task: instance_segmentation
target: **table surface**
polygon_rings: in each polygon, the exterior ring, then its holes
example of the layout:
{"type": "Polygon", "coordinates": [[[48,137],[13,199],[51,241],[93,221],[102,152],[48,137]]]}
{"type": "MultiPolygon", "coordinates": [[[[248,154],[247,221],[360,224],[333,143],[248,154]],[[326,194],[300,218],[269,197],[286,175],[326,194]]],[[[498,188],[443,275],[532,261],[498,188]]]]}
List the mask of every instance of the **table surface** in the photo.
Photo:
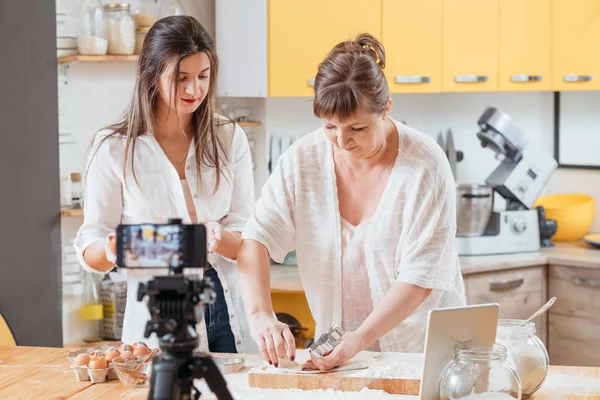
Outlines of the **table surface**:
{"type": "MultiPolygon", "coordinates": [[[[72,348],[12,347],[0,347],[0,399],[7,399],[134,399],[146,399],[148,395],[148,388],[133,389],[124,387],[119,381],[110,381],[100,384],[93,384],[89,382],[77,382],[66,355],[72,348]]],[[[281,400],[283,394],[286,399],[309,399],[313,400],[338,398],[347,399],[395,399],[416,400],[414,396],[387,395],[383,393],[314,391],[257,389],[248,387],[246,373],[250,366],[262,363],[259,356],[255,355],[245,355],[247,368],[239,373],[225,375],[229,388],[236,399],[255,400],[281,400]]],[[[551,366],[546,381],[540,391],[531,399],[538,400],[600,400],[600,368],[551,366]]],[[[199,382],[203,400],[216,398],[206,387],[205,382],[199,382]]]]}

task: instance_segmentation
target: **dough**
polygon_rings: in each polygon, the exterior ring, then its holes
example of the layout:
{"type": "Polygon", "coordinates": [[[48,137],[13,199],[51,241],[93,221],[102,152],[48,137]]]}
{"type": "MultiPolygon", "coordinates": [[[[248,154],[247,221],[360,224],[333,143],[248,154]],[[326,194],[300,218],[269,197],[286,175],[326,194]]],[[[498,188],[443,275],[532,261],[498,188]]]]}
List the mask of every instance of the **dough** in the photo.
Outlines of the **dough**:
{"type": "Polygon", "coordinates": [[[288,369],[296,369],[301,368],[301,366],[298,362],[294,361],[291,361],[287,355],[286,357],[282,358],[279,359],[279,365],[278,363],[279,368],[288,369]]]}

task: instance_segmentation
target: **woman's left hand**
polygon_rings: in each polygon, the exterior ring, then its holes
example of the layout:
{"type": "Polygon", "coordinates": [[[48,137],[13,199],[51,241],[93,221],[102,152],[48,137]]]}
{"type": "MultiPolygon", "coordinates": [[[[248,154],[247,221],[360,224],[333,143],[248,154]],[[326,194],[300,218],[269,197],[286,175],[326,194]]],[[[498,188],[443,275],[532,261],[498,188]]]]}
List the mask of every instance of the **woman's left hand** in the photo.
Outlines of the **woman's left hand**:
{"type": "Polygon", "coordinates": [[[208,248],[208,252],[211,253],[216,252],[219,246],[219,242],[223,239],[223,229],[222,225],[216,222],[209,222],[204,224],[206,228],[207,234],[208,248]]]}
{"type": "Polygon", "coordinates": [[[343,335],[331,352],[317,359],[312,358],[303,365],[303,370],[317,369],[325,371],[344,364],[354,357],[358,353],[366,348],[365,341],[362,335],[356,332],[348,332],[343,335]]]}

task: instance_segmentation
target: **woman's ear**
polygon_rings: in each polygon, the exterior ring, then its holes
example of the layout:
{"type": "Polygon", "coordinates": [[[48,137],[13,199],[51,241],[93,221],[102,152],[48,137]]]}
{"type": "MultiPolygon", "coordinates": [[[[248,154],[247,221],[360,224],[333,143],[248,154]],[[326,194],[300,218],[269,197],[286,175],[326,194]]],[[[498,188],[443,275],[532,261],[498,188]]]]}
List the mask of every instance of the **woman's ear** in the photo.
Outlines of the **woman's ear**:
{"type": "Polygon", "coordinates": [[[392,103],[392,101],[391,96],[388,100],[387,104],[385,108],[382,117],[383,115],[383,119],[385,119],[387,118],[389,113],[391,109],[392,103]]]}

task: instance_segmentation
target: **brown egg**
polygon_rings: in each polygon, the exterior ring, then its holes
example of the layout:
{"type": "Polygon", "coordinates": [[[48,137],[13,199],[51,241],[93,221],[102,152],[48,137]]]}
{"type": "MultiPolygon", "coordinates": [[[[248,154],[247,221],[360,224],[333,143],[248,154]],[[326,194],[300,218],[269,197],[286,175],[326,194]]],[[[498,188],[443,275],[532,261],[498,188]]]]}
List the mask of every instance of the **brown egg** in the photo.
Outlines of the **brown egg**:
{"type": "Polygon", "coordinates": [[[118,351],[114,350],[112,351],[108,351],[105,358],[106,358],[107,361],[110,362],[117,357],[121,356],[120,355],[120,353],[118,351]]]}
{"type": "Polygon", "coordinates": [[[103,369],[107,368],[107,362],[105,358],[103,357],[97,358],[99,357],[92,357],[88,365],[88,368],[93,369],[103,369]]]}
{"type": "Polygon", "coordinates": [[[119,347],[119,352],[121,353],[129,351],[129,352],[133,352],[134,348],[130,345],[128,344],[124,344],[119,347]]]}
{"type": "Polygon", "coordinates": [[[85,354],[79,354],[75,359],[73,362],[73,365],[78,366],[87,366],[90,360],[90,356],[84,353],[85,354]]]}
{"type": "Polygon", "coordinates": [[[150,351],[148,347],[146,346],[140,345],[134,350],[133,354],[136,356],[142,356],[149,355],[150,353],[150,351]]]}
{"type": "Polygon", "coordinates": [[[131,360],[135,360],[135,355],[130,351],[125,351],[121,353],[121,358],[125,361],[131,360]]]}

